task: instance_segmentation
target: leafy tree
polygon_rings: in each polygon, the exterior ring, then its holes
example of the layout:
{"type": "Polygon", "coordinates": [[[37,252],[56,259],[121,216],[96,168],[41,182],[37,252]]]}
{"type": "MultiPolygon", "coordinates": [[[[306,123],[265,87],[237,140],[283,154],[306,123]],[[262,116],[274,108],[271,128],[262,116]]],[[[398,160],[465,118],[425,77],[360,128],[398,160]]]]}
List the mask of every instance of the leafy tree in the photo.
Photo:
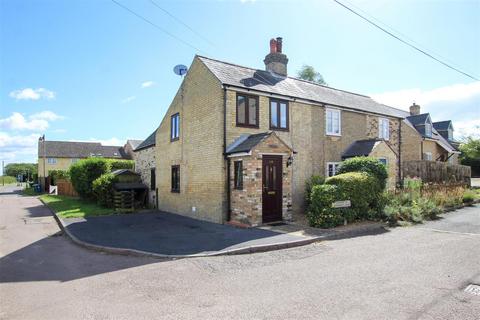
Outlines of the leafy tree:
{"type": "Polygon", "coordinates": [[[322,85],[328,85],[325,81],[322,75],[318,72],[311,66],[307,65],[303,65],[301,69],[298,71],[297,76],[301,79],[309,81],[315,82],[322,85]]]}
{"type": "Polygon", "coordinates": [[[464,138],[459,148],[462,153],[460,157],[461,164],[471,166],[472,170],[472,176],[480,176],[480,137],[470,136],[465,138],[464,138]]]}
{"type": "Polygon", "coordinates": [[[4,175],[6,175],[16,177],[19,175],[22,175],[32,177],[37,174],[37,164],[29,163],[10,163],[5,166],[5,170],[4,175]]]}

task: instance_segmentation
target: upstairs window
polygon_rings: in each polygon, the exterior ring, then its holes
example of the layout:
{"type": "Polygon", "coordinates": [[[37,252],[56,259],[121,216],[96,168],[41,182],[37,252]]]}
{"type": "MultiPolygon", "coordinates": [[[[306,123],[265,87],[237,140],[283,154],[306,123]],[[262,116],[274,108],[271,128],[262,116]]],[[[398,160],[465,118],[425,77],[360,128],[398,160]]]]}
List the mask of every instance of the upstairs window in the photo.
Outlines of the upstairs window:
{"type": "Polygon", "coordinates": [[[341,115],[340,110],[334,109],[326,109],[326,134],[329,135],[335,135],[340,136],[341,134],[341,115]]]}
{"type": "Polygon", "coordinates": [[[175,193],[179,193],[180,191],[180,167],[179,165],[175,165],[171,167],[171,192],[175,193]]]}
{"type": "Polygon", "coordinates": [[[428,119],[427,117],[427,119],[425,123],[425,136],[427,137],[431,137],[432,135],[432,124],[429,117],[428,119]]]}
{"type": "Polygon", "coordinates": [[[177,113],[171,116],[171,141],[174,141],[179,139],[180,127],[180,120],[179,113],[177,113]]]}
{"type": "Polygon", "coordinates": [[[386,140],[389,140],[389,131],[390,133],[389,119],[383,118],[379,118],[379,138],[386,140]]]}
{"type": "Polygon", "coordinates": [[[432,153],[430,152],[425,152],[424,155],[424,160],[432,161],[432,153]]]}
{"type": "Polygon", "coordinates": [[[453,128],[450,126],[448,130],[448,138],[449,140],[453,140],[453,128]]]}
{"type": "Polygon", "coordinates": [[[47,158],[47,163],[51,165],[52,165],[57,163],[57,159],[55,158],[47,158]]]}
{"type": "Polygon", "coordinates": [[[340,167],[341,163],[339,162],[327,162],[326,169],[326,175],[327,177],[331,177],[337,174],[338,171],[340,167]]]}
{"type": "Polygon", "coordinates": [[[241,161],[235,161],[234,164],[234,188],[238,190],[243,190],[243,162],[241,161]]]}
{"type": "Polygon", "coordinates": [[[270,99],[270,129],[279,130],[288,130],[289,126],[289,107],[287,101],[278,100],[274,99],[270,99]]]}
{"type": "Polygon", "coordinates": [[[236,104],[236,122],[237,126],[250,127],[259,127],[258,118],[259,113],[258,102],[258,97],[254,96],[250,96],[242,94],[238,94],[236,104]]]}
{"type": "Polygon", "coordinates": [[[77,158],[72,158],[71,161],[71,163],[75,163],[79,161],[81,159],[77,158]]]}
{"type": "Polygon", "coordinates": [[[150,173],[150,190],[155,190],[156,188],[156,172],[155,168],[151,168],[150,173]]]}

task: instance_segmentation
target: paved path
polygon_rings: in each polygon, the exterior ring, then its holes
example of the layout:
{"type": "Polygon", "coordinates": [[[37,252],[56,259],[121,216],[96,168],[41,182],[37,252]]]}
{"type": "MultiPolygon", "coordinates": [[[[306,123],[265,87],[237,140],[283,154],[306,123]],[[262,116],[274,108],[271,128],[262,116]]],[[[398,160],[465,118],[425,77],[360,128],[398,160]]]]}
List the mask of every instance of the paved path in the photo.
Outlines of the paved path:
{"type": "Polygon", "coordinates": [[[476,228],[464,228],[460,221],[474,222],[480,219],[480,207],[453,212],[440,221],[410,228],[397,228],[382,234],[326,242],[290,249],[247,255],[170,260],[112,255],[95,252],[76,246],[63,236],[58,236],[58,226],[36,199],[9,194],[0,196],[0,319],[254,319],[477,319],[480,312],[480,297],[462,291],[471,282],[480,283],[480,230],[476,228]],[[456,233],[440,232],[428,229],[442,229],[456,233]]]}
{"type": "Polygon", "coordinates": [[[118,215],[76,219],[63,219],[64,225],[75,238],[89,244],[103,247],[129,249],[162,255],[190,256],[195,255],[214,255],[235,252],[248,252],[253,249],[266,250],[267,248],[274,249],[281,245],[291,246],[314,242],[317,236],[286,233],[256,228],[241,228],[198,220],[179,215],[161,212],[152,212],[150,213],[122,214],[118,215]]]}

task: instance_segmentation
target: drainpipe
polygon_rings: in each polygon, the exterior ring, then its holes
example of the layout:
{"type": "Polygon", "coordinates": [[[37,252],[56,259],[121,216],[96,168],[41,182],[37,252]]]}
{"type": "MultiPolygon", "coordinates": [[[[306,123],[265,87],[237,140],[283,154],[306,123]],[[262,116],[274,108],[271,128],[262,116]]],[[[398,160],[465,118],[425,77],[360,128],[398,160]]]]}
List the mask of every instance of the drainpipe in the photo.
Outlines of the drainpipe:
{"type": "Polygon", "coordinates": [[[227,128],[227,90],[226,86],[223,86],[223,117],[224,115],[223,124],[223,152],[226,163],[227,171],[227,189],[227,213],[226,220],[230,222],[231,214],[231,197],[230,193],[231,191],[230,184],[231,180],[230,173],[230,159],[228,158],[226,150],[227,146],[226,144],[227,142],[226,132],[227,128]]]}

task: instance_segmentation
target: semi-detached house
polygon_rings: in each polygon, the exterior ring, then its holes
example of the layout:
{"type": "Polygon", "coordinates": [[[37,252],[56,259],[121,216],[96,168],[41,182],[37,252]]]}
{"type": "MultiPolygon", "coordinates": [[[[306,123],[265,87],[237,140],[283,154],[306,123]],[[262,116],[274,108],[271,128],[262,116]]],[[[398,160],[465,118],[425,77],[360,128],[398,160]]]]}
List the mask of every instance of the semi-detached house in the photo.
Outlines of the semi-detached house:
{"type": "Polygon", "coordinates": [[[416,115],[378,103],[369,97],[287,76],[288,57],[282,52],[282,38],[270,40],[270,53],[264,58],[265,70],[254,69],[201,56],[195,57],[175,97],[154,136],[155,168],[149,172],[154,175],[156,206],[162,210],[220,223],[232,221],[250,225],[255,225],[278,220],[289,220],[295,214],[303,212],[305,182],[313,175],[334,176],[342,160],[356,156],[374,156],[386,164],[389,172],[389,186],[393,187],[400,178],[402,154],[414,160],[421,160],[431,141],[448,160],[458,151],[432,127],[437,136],[431,137],[424,133],[418,123],[410,123],[409,118],[416,115]]]}

